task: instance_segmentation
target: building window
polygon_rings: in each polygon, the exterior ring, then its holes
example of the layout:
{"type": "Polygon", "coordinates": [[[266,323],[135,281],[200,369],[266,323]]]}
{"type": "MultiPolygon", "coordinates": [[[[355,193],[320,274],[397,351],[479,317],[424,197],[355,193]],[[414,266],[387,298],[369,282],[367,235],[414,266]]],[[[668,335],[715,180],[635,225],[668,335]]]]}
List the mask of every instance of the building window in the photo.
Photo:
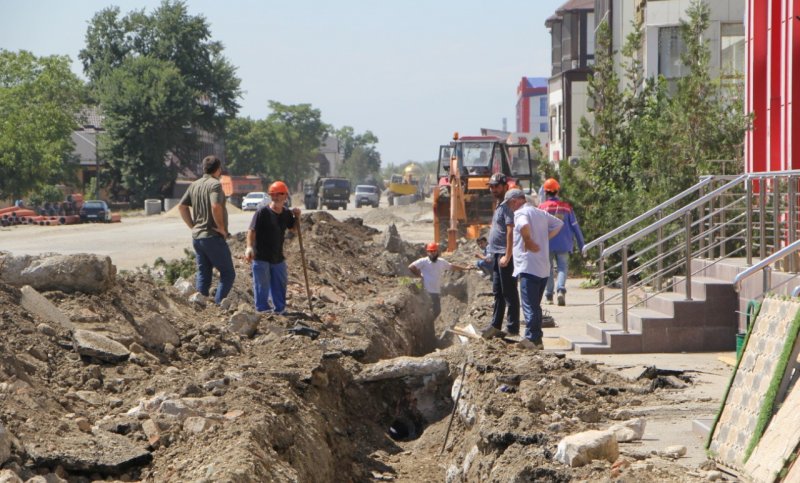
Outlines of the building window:
{"type": "Polygon", "coordinates": [[[539,128],[541,133],[546,133],[548,129],[548,123],[546,122],[541,122],[539,128]]]}
{"type": "Polygon", "coordinates": [[[744,73],[745,45],[744,25],[740,23],[723,24],[721,26],[721,42],[720,65],[720,72],[723,77],[741,77],[744,73]]]}
{"type": "Polygon", "coordinates": [[[681,36],[679,27],[674,26],[672,27],[663,27],[659,29],[658,40],[658,74],[662,75],[667,79],[676,79],[688,74],[689,68],[684,66],[681,60],[681,55],[686,49],[683,40],[681,36]]]}
{"type": "Polygon", "coordinates": [[[547,100],[546,96],[543,96],[539,98],[539,116],[542,117],[546,117],[548,108],[547,104],[547,100]]]}

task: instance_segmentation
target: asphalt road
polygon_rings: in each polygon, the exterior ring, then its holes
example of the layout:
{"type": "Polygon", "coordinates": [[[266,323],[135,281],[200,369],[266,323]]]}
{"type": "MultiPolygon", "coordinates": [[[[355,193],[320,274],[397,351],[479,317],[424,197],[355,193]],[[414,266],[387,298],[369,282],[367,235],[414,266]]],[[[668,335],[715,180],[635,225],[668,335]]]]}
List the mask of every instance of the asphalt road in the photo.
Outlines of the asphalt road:
{"type": "MultiPolygon", "coordinates": [[[[183,257],[185,249],[191,249],[191,234],[177,213],[148,216],[137,214],[123,217],[122,223],[100,224],[86,224],[55,226],[40,226],[22,225],[0,228],[0,251],[8,251],[16,255],[37,255],[47,253],[71,254],[80,253],[91,253],[110,256],[118,270],[129,270],[145,265],[151,265],[159,257],[169,260],[183,257]]],[[[236,213],[229,209],[229,230],[233,234],[246,231],[253,215],[253,211],[236,213]]],[[[355,208],[351,202],[347,210],[333,210],[329,212],[338,219],[364,216],[374,209],[370,207],[355,208]]],[[[424,241],[430,228],[429,224],[416,230],[411,226],[406,226],[401,234],[404,239],[411,241],[424,241]]],[[[395,207],[390,210],[402,211],[405,207],[395,207]]],[[[385,225],[372,225],[381,230],[385,229],[385,225]]],[[[386,201],[382,199],[382,207],[386,201]]]]}

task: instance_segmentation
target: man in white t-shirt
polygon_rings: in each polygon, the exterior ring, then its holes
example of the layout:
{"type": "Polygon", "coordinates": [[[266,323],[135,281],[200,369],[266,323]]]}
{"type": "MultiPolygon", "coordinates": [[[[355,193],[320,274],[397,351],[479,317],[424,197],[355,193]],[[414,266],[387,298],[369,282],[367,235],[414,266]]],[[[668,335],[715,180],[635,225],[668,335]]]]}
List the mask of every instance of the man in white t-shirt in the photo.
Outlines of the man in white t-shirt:
{"type": "Polygon", "coordinates": [[[528,348],[543,349],[542,315],[541,302],[550,272],[549,247],[549,239],[555,236],[563,226],[563,222],[550,214],[527,203],[524,192],[518,189],[512,189],[506,193],[504,202],[508,204],[514,215],[513,250],[514,276],[519,278],[523,316],[526,322],[525,336],[519,344],[528,348]]]}
{"type": "Polygon", "coordinates": [[[439,249],[437,244],[432,242],[427,245],[426,250],[429,256],[418,259],[410,264],[408,267],[413,274],[423,279],[423,288],[430,294],[433,304],[434,319],[440,314],[441,308],[440,297],[442,273],[447,270],[465,271],[471,268],[451,263],[444,259],[439,257],[439,249]]]}

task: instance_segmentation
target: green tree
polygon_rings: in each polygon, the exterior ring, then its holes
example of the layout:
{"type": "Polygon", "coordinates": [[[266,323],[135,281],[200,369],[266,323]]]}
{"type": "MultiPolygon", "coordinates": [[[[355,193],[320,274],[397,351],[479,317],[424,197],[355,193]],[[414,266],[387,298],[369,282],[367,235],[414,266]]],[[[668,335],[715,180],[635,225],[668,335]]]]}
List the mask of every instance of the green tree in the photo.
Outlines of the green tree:
{"type": "Polygon", "coordinates": [[[268,156],[264,174],[267,178],[284,180],[291,186],[296,186],[312,172],[322,139],[327,133],[327,127],[321,120],[320,111],[309,104],[285,105],[275,101],[270,101],[269,105],[271,112],[265,120],[265,136],[268,148],[268,156]]]}
{"type": "Polygon", "coordinates": [[[129,82],[133,75],[143,75],[145,64],[148,70],[159,68],[167,70],[160,78],[166,85],[158,84],[156,73],[146,76],[161,93],[147,97],[157,102],[155,107],[129,100],[115,103],[113,110],[103,106],[108,116],[114,116],[115,129],[109,136],[115,152],[129,153],[137,157],[117,159],[115,163],[121,182],[132,191],[141,189],[152,195],[174,183],[175,169],[158,168],[155,172],[143,173],[138,170],[153,164],[142,157],[145,150],[147,159],[164,158],[169,150],[185,161],[193,156],[197,145],[196,129],[203,129],[214,134],[221,134],[227,121],[234,117],[239,107],[237,100],[241,95],[240,82],[233,67],[223,55],[223,44],[212,40],[209,25],[204,16],[189,16],[185,1],[165,0],[149,15],[140,9],[121,17],[119,7],[110,7],[100,11],[91,19],[86,35],[86,47],[78,54],[95,97],[108,102],[108,92],[132,92],[132,86],[111,86],[112,82],[129,82]],[[168,119],[157,127],[171,131],[158,134],[153,147],[119,146],[124,142],[140,142],[140,133],[145,130],[154,133],[153,129],[136,125],[156,112],[168,119]],[[133,134],[123,137],[115,137],[127,131],[133,134]],[[177,119],[183,119],[183,124],[173,123],[177,119]]]}
{"type": "Polygon", "coordinates": [[[348,178],[356,184],[379,184],[381,160],[380,155],[374,147],[370,146],[357,146],[346,160],[341,170],[340,175],[348,178]]]}
{"type": "Polygon", "coordinates": [[[333,132],[342,148],[343,161],[340,174],[351,179],[357,184],[367,183],[379,184],[381,159],[380,154],[377,150],[376,145],[380,140],[369,130],[362,134],[355,134],[353,127],[345,126],[333,132]]]}
{"type": "Polygon", "coordinates": [[[74,147],[70,135],[77,126],[77,114],[80,108],[83,92],[83,84],[70,70],[70,59],[64,56],[36,57],[28,51],[13,52],[0,49],[0,172],[0,199],[9,197],[18,198],[48,183],[50,179],[61,173],[74,147]]]}
{"type": "Polygon", "coordinates": [[[227,167],[231,174],[240,175],[260,174],[267,175],[267,161],[269,154],[269,149],[267,145],[266,124],[263,120],[255,120],[248,118],[236,118],[230,121],[226,129],[226,152],[228,160],[227,167]]]}
{"type": "Polygon", "coordinates": [[[97,92],[105,113],[106,142],[102,144],[104,157],[109,160],[112,174],[129,192],[132,201],[137,202],[167,193],[176,174],[176,166],[165,157],[169,149],[182,143],[187,135],[186,127],[191,121],[193,110],[193,92],[186,86],[178,69],[172,63],[147,57],[128,58],[100,82],[97,92]]]}
{"type": "Polygon", "coordinates": [[[723,88],[718,79],[711,79],[709,72],[709,48],[702,34],[709,28],[709,7],[703,1],[693,0],[686,11],[688,20],[681,23],[682,39],[686,48],[681,61],[689,67],[689,74],[676,82],[673,96],[665,78],[644,79],[641,63],[637,59],[642,40],[641,26],[636,24],[622,51],[626,85],[622,91],[613,68],[608,27],[602,24],[598,30],[595,71],[589,82],[589,92],[593,103],[594,125],[582,120],[581,135],[585,156],[576,168],[562,164],[561,175],[584,222],[583,227],[588,239],[593,239],[697,182],[699,175],[712,173],[716,168],[708,161],[718,159],[741,160],[744,134],[749,126],[749,117],[743,114],[741,93],[723,88]]]}

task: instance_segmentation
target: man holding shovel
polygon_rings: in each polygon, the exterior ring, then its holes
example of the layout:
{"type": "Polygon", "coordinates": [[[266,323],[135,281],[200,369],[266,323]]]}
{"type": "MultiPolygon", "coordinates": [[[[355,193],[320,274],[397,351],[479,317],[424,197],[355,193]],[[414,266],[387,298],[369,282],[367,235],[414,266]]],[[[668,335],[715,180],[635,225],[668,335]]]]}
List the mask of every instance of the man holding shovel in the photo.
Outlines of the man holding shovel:
{"type": "Polygon", "coordinates": [[[272,201],[258,210],[253,217],[247,235],[245,257],[252,265],[254,299],[257,312],[272,312],[284,314],[286,306],[286,293],[288,278],[288,272],[283,249],[286,229],[294,228],[299,222],[300,208],[289,209],[285,207],[288,195],[288,187],[281,181],[274,181],[267,190],[272,201]]]}

